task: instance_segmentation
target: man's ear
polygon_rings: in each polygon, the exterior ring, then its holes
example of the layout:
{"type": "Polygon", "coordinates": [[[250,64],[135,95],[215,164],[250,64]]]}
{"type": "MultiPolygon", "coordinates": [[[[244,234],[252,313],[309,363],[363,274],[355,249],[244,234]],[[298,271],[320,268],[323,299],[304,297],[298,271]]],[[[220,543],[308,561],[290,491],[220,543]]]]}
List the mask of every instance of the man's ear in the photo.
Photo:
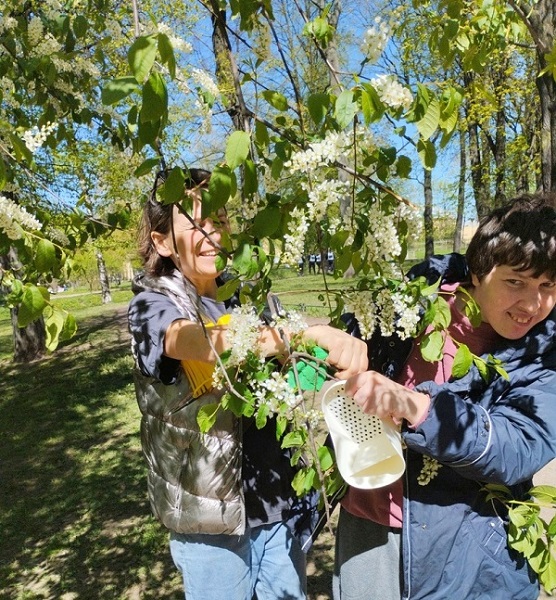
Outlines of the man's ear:
{"type": "Polygon", "coordinates": [[[154,247],[160,256],[167,257],[172,256],[172,248],[169,242],[169,235],[160,232],[155,231],[151,232],[151,237],[154,247]]]}

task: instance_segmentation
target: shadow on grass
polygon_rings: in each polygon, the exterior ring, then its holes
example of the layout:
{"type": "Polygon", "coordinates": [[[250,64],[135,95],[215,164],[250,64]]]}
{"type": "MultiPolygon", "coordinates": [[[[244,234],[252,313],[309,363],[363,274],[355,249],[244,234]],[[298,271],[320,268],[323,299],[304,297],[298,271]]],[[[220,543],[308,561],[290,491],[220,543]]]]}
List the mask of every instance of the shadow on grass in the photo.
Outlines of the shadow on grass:
{"type": "Polygon", "coordinates": [[[132,382],[128,340],[121,316],[108,314],[81,325],[83,333],[54,356],[30,365],[0,365],[0,378],[2,382],[0,434],[0,564],[1,598],[28,599],[91,598],[182,598],[181,585],[168,554],[166,532],[152,519],[146,496],[146,473],[138,438],[139,418],[132,382]]]}

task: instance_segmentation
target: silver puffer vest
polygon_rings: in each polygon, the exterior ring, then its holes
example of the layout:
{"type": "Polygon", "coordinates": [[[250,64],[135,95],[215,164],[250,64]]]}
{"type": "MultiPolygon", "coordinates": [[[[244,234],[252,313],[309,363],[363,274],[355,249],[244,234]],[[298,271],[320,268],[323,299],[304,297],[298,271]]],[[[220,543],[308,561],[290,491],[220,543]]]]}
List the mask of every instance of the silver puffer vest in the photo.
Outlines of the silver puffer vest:
{"type": "MultiPolygon", "coordinates": [[[[228,411],[219,411],[216,422],[209,433],[200,433],[196,418],[200,406],[217,402],[222,392],[213,390],[194,399],[185,373],[180,371],[177,381],[171,385],[165,385],[154,378],[145,376],[136,367],[134,375],[137,400],[142,414],[141,429],[142,450],[149,466],[148,479],[149,498],[154,515],[169,529],[179,533],[195,533],[239,535],[245,533],[246,521],[241,472],[242,458],[241,433],[241,421],[228,411]]],[[[184,318],[199,322],[198,297],[177,274],[172,277],[149,278],[141,276],[135,280],[134,292],[151,290],[164,293],[177,305],[184,318]]]]}

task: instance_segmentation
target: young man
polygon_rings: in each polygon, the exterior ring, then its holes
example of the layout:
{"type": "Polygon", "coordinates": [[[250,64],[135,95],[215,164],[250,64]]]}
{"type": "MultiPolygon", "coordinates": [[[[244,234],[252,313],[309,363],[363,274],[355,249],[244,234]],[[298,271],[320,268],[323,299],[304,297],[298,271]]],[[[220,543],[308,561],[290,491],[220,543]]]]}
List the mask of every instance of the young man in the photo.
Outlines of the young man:
{"type": "Polygon", "coordinates": [[[501,503],[487,500],[483,487],[486,482],[507,485],[515,498],[525,498],[535,473],[556,456],[556,211],[553,197],[521,196],[483,219],[467,250],[465,262],[459,254],[434,258],[413,270],[412,276],[425,275],[432,283],[442,277],[441,293],[446,295],[452,314],[443,361],[427,364],[420,355],[419,340],[379,339],[378,334],[368,341],[369,362],[373,370],[349,378],[345,389],[366,412],[400,423],[406,447],[406,473],[396,484],[374,490],[349,489],[342,502],[337,533],[334,600],[406,599],[449,600],[537,600],[539,592],[538,580],[524,558],[507,547],[507,512],[501,503]],[[493,375],[487,382],[475,368],[458,381],[450,377],[457,342],[466,344],[475,354],[492,354],[501,361],[509,379],[493,375]],[[474,328],[464,314],[465,295],[460,290],[464,286],[481,309],[482,325],[474,328]]]}

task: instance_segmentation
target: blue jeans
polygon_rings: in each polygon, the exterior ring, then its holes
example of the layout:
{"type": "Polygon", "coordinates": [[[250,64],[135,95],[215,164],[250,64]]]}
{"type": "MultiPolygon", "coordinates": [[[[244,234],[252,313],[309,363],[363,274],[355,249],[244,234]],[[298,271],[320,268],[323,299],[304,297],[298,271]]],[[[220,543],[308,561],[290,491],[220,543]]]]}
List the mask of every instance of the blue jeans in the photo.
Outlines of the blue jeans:
{"type": "Polygon", "coordinates": [[[298,542],[284,524],[278,523],[254,527],[241,536],[197,534],[181,534],[170,532],[170,549],[173,560],[182,575],[187,600],[252,600],[255,593],[257,600],[306,600],[306,558],[298,542]]]}

